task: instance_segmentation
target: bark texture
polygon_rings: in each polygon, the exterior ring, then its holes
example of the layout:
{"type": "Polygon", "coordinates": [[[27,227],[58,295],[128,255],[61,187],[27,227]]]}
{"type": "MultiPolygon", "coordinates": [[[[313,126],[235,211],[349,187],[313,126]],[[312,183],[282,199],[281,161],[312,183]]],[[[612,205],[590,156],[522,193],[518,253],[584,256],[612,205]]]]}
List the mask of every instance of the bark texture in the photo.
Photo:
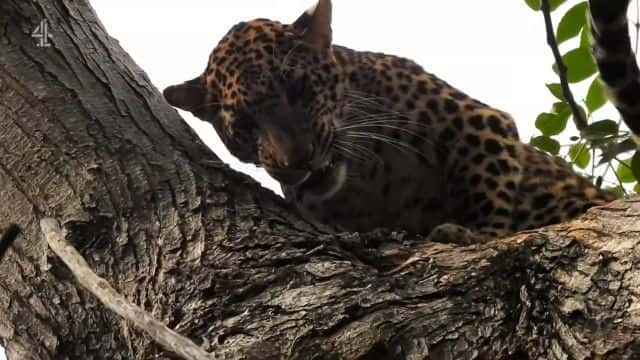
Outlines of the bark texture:
{"type": "Polygon", "coordinates": [[[324,235],[300,219],[277,196],[222,163],[164,101],[155,87],[105,30],[86,1],[50,0],[4,0],[0,5],[0,226],[17,222],[23,230],[0,264],[0,337],[10,359],[128,359],[173,358],[132,325],[113,314],[77,284],[63,264],[49,250],[38,227],[41,217],[54,217],[67,228],[69,239],[99,274],[128,299],[221,358],[490,359],[640,358],[640,199],[626,199],[592,211],[576,221],[518,235],[483,245],[466,247],[428,243],[396,233],[380,231],[369,234],[324,235]],[[50,23],[51,47],[38,47],[30,32],[45,18],[50,23]],[[387,272],[418,251],[421,259],[397,272],[387,272]]]}

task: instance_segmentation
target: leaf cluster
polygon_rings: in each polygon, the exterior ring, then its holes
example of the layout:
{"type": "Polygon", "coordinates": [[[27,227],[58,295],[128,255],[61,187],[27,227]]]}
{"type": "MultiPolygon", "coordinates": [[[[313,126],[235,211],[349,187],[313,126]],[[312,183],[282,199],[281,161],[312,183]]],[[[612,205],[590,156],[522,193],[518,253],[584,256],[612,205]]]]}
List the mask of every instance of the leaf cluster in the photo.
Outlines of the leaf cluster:
{"type": "MultiPolygon", "coordinates": [[[[536,118],[535,125],[540,134],[530,139],[530,144],[540,149],[571,163],[577,171],[593,179],[599,186],[606,182],[609,189],[623,196],[631,188],[640,194],[640,150],[636,149],[629,138],[629,132],[621,126],[621,121],[598,117],[599,111],[609,103],[602,84],[597,75],[597,66],[591,54],[589,38],[588,1],[549,0],[549,11],[553,12],[561,8],[568,8],[561,16],[554,35],[557,45],[572,46],[569,50],[562,52],[562,61],[567,69],[566,80],[572,92],[577,88],[587,88],[582,101],[576,105],[583,118],[588,120],[588,125],[578,131],[568,127],[569,120],[572,116],[571,105],[565,97],[560,82],[548,83],[546,86],[555,99],[549,110],[541,113],[536,118]],[[569,139],[569,143],[562,143],[565,138],[569,139]]],[[[541,11],[541,0],[525,0],[526,4],[535,11],[541,11]]],[[[553,71],[558,74],[559,65],[555,63],[552,66],[553,71]]]]}

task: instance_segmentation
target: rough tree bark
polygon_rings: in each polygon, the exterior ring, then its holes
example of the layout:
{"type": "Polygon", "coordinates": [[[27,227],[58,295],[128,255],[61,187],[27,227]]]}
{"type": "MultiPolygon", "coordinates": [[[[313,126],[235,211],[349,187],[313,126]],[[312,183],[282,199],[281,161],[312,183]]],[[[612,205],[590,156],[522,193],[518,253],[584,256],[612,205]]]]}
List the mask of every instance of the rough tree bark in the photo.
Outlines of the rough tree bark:
{"type": "Polygon", "coordinates": [[[109,311],[79,285],[46,246],[37,221],[46,216],[54,217],[68,229],[68,238],[97,272],[128,298],[183,335],[224,358],[431,358],[435,359],[486,358],[640,358],[640,200],[625,199],[591,211],[578,220],[478,246],[462,247],[440,244],[419,244],[419,240],[383,231],[367,234],[324,235],[297,217],[277,196],[222,164],[164,101],[145,75],[106,32],[87,2],[60,0],[4,0],[0,8],[0,223],[16,222],[24,229],[0,265],[0,336],[10,359],[96,358],[127,359],[172,358],[145,335],[109,311]],[[45,18],[54,34],[49,48],[38,47],[30,32],[45,18]],[[407,258],[418,245],[425,258],[396,273],[386,272],[407,258]]]}

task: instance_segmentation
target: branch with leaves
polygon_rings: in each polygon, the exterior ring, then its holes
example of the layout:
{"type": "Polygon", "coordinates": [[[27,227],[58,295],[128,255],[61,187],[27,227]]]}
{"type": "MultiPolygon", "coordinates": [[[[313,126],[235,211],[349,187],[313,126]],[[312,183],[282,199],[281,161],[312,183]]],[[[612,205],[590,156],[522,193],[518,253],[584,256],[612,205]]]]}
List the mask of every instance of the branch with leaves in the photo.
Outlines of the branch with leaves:
{"type": "Polygon", "coordinates": [[[545,25],[546,39],[554,58],[553,70],[558,76],[558,82],[545,85],[556,99],[550,111],[545,111],[538,115],[535,124],[541,134],[532,138],[529,143],[553,155],[560,156],[573,165],[575,170],[594,180],[595,184],[601,185],[621,196],[625,195],[630,191],[640,192],[640,152],[630,158],[636,148],[627,131],[620,126],[621,122],[607,118],[595,119],[596,113],[609,102],[597,74],[597,67],[591,55],[590,30],[588,19],[588,2],[575,0],[573,4],[565,0],[524,0],[531,9],[542,12],[545,25]],[[577,101],[570,86],[590,80],[587,92],[582,102],[577,101]],[[556,30],[553,24],[552,15],[561,5],[571,5],[560,18],[556,30]],[[568,133],[567,125],[570,116],[579,133],[575,134],[568,133]],[[577,43],[570,50],[563,52],[560,46],[577,43]],[[562,142],[568,138],[572,141],[568,144],[562,142]]]}
{"type": "Polygon", "coordinates": [[[574,98],[568,82],[568,70],[560,53],[554,32],[553,24],[551,18],[549,0],[541,0],[541,12],[543,13],[547,38],[547,43],[551,49],[555,60],[560,82],[563,97],[570,106],[576,128],[581,131],[588,126],[587,120],[574,98]]]}

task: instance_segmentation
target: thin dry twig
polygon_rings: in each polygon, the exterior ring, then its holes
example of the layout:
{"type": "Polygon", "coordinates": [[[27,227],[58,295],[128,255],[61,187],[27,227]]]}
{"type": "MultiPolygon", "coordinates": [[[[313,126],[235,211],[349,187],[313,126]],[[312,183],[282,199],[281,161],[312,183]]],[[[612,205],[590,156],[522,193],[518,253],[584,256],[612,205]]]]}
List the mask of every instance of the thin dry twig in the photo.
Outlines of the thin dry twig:
{"type": "Polygon", "coordinates": [[[576,128],[580,131],[587,127],[588,123],[576,102],[571,91],[567,78],[567,68],[559,51],[558,45],[555,37],[553,25],[550,13],[549,0],[541,0],[541,10],[544,17],[547,39],[547,43],[553,52],[554,58],[558,68],[558,73],[563,95],[570,107],[576,128]]]}
{"type": "Polygon", "coordinates": [[[120,316],[132,322],[139,328],[151,336],[155,341],[166,349],[188,360],[208,360],[217,359],[217,357],[205,351],[187,338],[170,329],[139,307],[130,302],[109,285],[107,281],[96,275],[91,269],[80,253],[67,242],[56,219],[46,218],[41,220],[40,227],[49,246],[62,260],[69,268],[79,283],[93,294],[107,307],[120,316]]]}

